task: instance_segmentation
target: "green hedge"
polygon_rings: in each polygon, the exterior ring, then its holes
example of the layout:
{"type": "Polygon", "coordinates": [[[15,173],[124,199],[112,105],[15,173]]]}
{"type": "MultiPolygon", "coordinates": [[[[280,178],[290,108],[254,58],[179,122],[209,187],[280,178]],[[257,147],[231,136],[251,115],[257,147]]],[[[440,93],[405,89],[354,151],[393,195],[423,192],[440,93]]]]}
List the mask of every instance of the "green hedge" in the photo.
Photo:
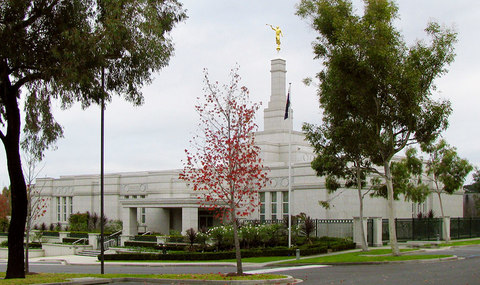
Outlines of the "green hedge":
{"type": "Polygon", "coordinates": [[[59,237],[59,232],[57,231],[42,231],[43,236],[55,237],[59,237]]]}
{"type": "Polygon", "coordinates": [[[138,235],[134,237],[134,241],[139,241],[156,242],[157,240],[157,239],[156,235],[144,235],[142,236],[138,235]]]}
{"type": "MultiPolygon", "coordinates": [[[[129,247],[138,247],[153,248],[159,250],[159,251],[163,250],[163,244],[157,244],[156,242],[140,241],[125,241],[124,246],[129,247]]],[[[180,244],[170,243],[166,243],[165,246],[166,250],[171,251],[181,251],[186,249],[189,245],[185,243],[180,244]]]]}
{"type": "Polygon", "coordinates": [[[157,248],[157,244],[156,242],[140,241],[125,241],[124,246],[129,247],[140,247],[153,248],[157,248]]]}
{"type": "MultiPolygon", "coordinates": [[[[188,260],[193,261],[210,260],[231,259],[235,258],[235,251],[224,251],[222,252],[186,252],[166,254],[148,253],[133,253],[111,254],[105,254],[105,260],[181,260],[186,261],[188,260]]],[[[243,258],[252,257],[277,256],[295,256],[296,252],[296,248],[276,247],[278,248],[264,249],[262,248],[243,250],[241,254],[243,258]]],[[[328,249],[328,246],[324,245],[323,246],[313,247],[300,247],[300,253],[302,256],[327,253],[328,249]]],[[[331,245],[330,247],[333,251],[337,251],[356,248],[354,242],[338,242],[331,245]]]]}
{"type": "Polygon", "coordinates": [[[31,249],[42,248],[42,244],[38,242],[32,242],[30,243],[29,244],[29,248],[31,249]]]}
{"type": "Polygon", "coordinates": [[[70,232],[68,235],[68,237],[77,238],[88,238],[88,232],[70,232]]]}

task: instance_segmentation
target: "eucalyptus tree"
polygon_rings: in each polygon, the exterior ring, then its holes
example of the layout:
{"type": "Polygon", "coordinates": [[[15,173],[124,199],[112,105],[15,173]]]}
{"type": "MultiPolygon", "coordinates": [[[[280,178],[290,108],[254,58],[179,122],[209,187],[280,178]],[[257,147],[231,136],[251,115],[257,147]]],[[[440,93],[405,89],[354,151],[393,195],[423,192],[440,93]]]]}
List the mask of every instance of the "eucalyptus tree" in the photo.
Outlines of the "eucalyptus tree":
{"type": "MultiPolygon", "coordinates": [[[[357,191],[359,199],[359,213],[360,221],[363,221],[364,205],[363,201],[365,196],[369,191],[363,191],[367,184],[367,175],[375,171],[374,167],[370,161],[362,154],[362,150],[367,146],[361,147],[367,140],[360,140],[359,138],[362,134],[361,130],[364,126],[354,119],[340,122],[335,120],[334,116],[323,116],[323,125],[317,126],[306,123],[302,126],[307,139],[314,149],[315,157],[311,164],[312,168],[316,171],[317,176],[326,176],[325,182],[327,190],[331,193],[343,187],[349,188],[354,186],[357,191]]],[[[362,240],[361,247],[363,251],[368,251],[368,246],[365,236],[365,230],[362,222],[360,222],[362,240]]],[[[371,189],[377,187],[379,182],[377,179],[371,179],[371,189]]],[[[330,203],[326,201],[320,201],[321,205],[328,208],[330,207],[330,203]]]]}
{"type": "Polygon", "coordinates": [[[9,176],[11,185],[12,213],[8,242],[9,251],[6,278],[24,278],[23,239],[27,210],[26,184],[22,170],[20,154],[20,142],[21,124],[26,139],[35,141],[37,157],[42,158],[45,150],[63,135],[62,128],[52,115],[51,108],[52,100],[58,100],[64,109],[78,102],[85,108],[92,104],[97,104],[104,99],[108,102],[113,94],[118,94],[134,104],[143,103],[141,88],[144,84],[151,82],[153,73],[165,67],[173,53],[173,44],[169,34],[176,24],[186,18],[182,5],[174,0],[9,0],[0,2],[0,36],[3,40],[0,50],[0,138],[5,148],[9,176]],[[20,106],[24,105],[25,119],[21,118],[20,106]],[[100,87],[103,78],[105,83],[105,88],[100,87]]]}
{"type": "Polygon", "coordinates": [[[473,166],[466,159],[462,159],[458,154],[456,148],[451,146],[443,139],[441,139],[436,143],[427,145],[425,144],[421,146],[423,151],[427,153],[426,170],[427,178],[433,185],[432,192],[437,194],[438,198],[442,217],[445,217],[441,194],[443,193],[451,195],[461,189],[468,174],[473,170],[473,166]]]}
{"type": "Polygon", "coordinates": [[[425,30],[432,40],[428,42],[418,41],[408,48],[400,33],[394,26],[394,22],[398,17],[398,8],[392,0],[364,0],[365,4],[364,12],[361,16],[354,13],[351,0],[301,0],[297,7],[297,15],[310,21],[314,30],[319,33],[313,47],[316,58],[322,59],[325,69],[318,73],[320,105],[323,109],[324,115],[334,117],[336,121],[350,121],[352,117],[362,123],[360,140],[366,140],[362,153],[374,164],[383,167],[383,171],[379,172],[387,187],[390,244],[394,255],[399,255],[394,222],[395,217],[393,180],[390,166],[393,157],[409,145],[417,143],[430,143],[448,126],[448,117],[451,112],[450,102],[446,100],[435,100],[432,93],[435,79],[446,73],[446,66],[454,60],[454,44],[456,40],[456,33],[450,29],[441,27],[438,23],[430,22],[425,30]]]}

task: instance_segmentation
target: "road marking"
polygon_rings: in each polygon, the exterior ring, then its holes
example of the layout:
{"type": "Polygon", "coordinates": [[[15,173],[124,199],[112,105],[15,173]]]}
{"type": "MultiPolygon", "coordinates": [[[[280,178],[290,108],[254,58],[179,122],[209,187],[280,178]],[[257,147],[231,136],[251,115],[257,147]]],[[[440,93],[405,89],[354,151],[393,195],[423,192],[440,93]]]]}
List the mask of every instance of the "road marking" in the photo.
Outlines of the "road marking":
{"type": "Polygon", "coordinates": [[[260,274],[276,272],[282,271],[297,270],[310,269],[315,268],[319,268],[330,267],[330,265],[307,265],[303,266],[285,267],[271,268],[267,269],[263,269],[253,270],[245,272],[245,273],[256,274],[260,274]]]}

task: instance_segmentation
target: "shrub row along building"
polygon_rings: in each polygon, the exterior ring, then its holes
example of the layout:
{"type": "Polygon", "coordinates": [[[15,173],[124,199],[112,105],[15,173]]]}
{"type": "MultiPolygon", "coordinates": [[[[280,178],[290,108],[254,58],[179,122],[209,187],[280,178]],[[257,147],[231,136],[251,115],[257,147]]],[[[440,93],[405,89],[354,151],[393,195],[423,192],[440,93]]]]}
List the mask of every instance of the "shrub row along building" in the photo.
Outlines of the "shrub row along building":
{"type": "MultiPolygon", "coordinates": [[[[264,111],[264,130],[256,133],[256,142],[260,146],[265,164],[269,169],[270,185],[262,190],[259,194],[262,204],[248,219],[277,220],[288,216],[288,189],[291,182],[291,213],[296,215],[302,212],[315,219],[351,219],[358,214],[358,193],[351,189],[342,189],[330,195],[326,189],[324,178],[316,176],[310,165],[313,158],[313,148],[305,141],[303,133],[292,129],[293,111],[288,119],[284,120],[286,97],[286,60],[274,58],[271,62],[271,94],[268,106],[264,111]],[[292,178],[290,182],[288,173],[289,141],[291,145],[292,178]],[[332,206],[328,209],[320,206],[318,201],[329,201],[332,206]]],[[[216,222],[212,213],[199,207],[196,194],[184,181],[177,179],[181,170],[166,170],[109,174],[105,176],[105,216],[110,220],[121,220],[123,224],[123,235],[133,235],[147,231],[168,234],[171,229],[185,233],[186,229],[212,226],[216,222]]],[[[73,213],[82,212],[99,213],[100,199],[99,175],[75,175],[56,178],[45,178],[37,179],[36,187],[42,187],[41,195],[48,198],[48,212],[37,223],[68,225],[69,216],[73,213]]],[[[435,213],[440,213],[438,198],[431,194],[424,204],[417,204],[400,200],[395,202],[397,217],[402,218],[416,217],[419,212],[426,213],[431,210],[435,213]]],[[[382,198],[371,198],[367,195],[365,199],[364,210],[364,217],[387,217],[387,200],[382,198]]],[[[457,195],[442,195],[446,216],[462,217],[462,190],[457,195]]]]}

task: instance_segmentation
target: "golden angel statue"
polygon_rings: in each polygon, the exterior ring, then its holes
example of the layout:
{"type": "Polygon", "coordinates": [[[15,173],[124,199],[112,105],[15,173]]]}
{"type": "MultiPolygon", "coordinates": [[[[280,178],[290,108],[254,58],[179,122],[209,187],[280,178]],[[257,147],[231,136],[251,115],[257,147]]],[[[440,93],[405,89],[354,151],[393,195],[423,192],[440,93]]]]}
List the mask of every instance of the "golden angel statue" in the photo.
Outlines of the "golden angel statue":
{"type": "Polygon", "coordinates": [[[280,44],[281,46],[280,36],[283,36],[283,34],[279,26],[274,27],[273,25],[267,24],[265,24],[271,27],[271,29],[275,31],[276,36],[276,42],[277,46],[276,50],[279,51],[280,51],[280,44]]]}

